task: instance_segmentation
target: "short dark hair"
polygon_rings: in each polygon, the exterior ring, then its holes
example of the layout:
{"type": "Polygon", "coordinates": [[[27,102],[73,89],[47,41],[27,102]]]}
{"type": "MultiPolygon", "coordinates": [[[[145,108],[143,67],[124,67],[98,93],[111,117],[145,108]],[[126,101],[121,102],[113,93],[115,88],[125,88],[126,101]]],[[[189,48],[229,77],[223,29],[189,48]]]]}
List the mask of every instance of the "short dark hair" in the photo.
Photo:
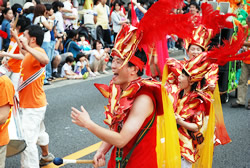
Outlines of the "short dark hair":
{"type": "Polygon", "coordinates": [[[76,57],[75,60],[76,62],[79,61],[80,58],[83,57],[87,58],[87,55],[81,52],[79,52],[76,57]]]}
{"type": "Polygon", "coordinates": [[[55,14],[58,10],[58,7],[64,7],[64,4],[62,2],[58,1],[54,1],[52,4],[54,12],[55,14]]]}
{"type": "Polygon", "coordinates": [[[67,56],[65,62],[66,63],[70,63],[74,62],[74,58],[71,56],[67,56]]]}
{"type": "Polygon", "coordinates": [[[121,2],[117,0],[113,3],[114,11],[115,9],[115,5],[118,4],[121,8],[121,2]]]}
{"type": "Polygon", "coordinates": [[[44,4],[46,8],[47,11],[50,11],[52,8],[53,10],[53,8],[52,4],[44,4]]]}
{"type": "Polygon", "coordinates": [[[20,32],[24,32],[25,31],[27,27],[31,25],[31,23],[30,19],[29,19],[24,16],[19,16],[18,22],[17,22],[16,26],[20,26],[21,28],[20,27],[20,32]]]}
{"type": "Polygon", "coordinates": [[[22,5],[21,5],[17,3],[15,3],[15,4],[11,6],[11,8],[13,12],[14,16],[16,16],[17,10],[19,8],[23,9],[22,5]]]}
{"type": "Polygon", "coordinates": [[[195,5],[196,9],[200,10],[200,8],[198,4],[194,1],[191,1],[189,6],[193,5],[194,7],[195,5]]]}
{"type": "Polygon", "coordinates": [[[27,28],[29,36],[32,37],[36,37],[36,41],[37,45],[42,46],[43,41],[44,37],[44,32],[40,26],[36,25],[31,25],[27,28]]]}
{"type": "Polygon", "coordinates": [[[102,44],[100,40],[95,40],[93,43],[93,49],[96,49],[96,44],[98,43],[102,44]]]}
{"type": "Polygon", "coordinates": [[[70,30],[68,34],[68,38],[71,39],[75,37],[78,33],[77,30],[70,30]]]}
{"type": "MultiPolygon", "coordinates": [[[[138,48],[134,55],[135,56],[139,58],[143,63],[144,61],[144,65],[146,65],[147,61],[147,57],[146,54],[143,49],[139,50],[138,48]]],[[[144,73],[144,69],[140,70],[137,72],[138,77],[139,76],[142,76],[144,73]]],[[[129,68],[130,67],[135,66],[133,63],[129,62],[128,63],[129,68]]]]}

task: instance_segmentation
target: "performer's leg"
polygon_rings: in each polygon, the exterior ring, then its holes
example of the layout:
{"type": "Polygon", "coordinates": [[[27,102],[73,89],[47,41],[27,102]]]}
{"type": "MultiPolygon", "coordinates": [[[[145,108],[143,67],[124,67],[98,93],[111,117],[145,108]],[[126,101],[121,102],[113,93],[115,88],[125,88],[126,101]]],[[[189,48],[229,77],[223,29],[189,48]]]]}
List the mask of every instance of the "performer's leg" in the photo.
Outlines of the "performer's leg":
{"type": "Polygon", "coordinates": [[[248,74],[249,76],[248,67],[250,65],[243,63],[242,66],[241,76],[240,76],[238,88],[238,93],[236,103],[243,105],[245,105],[246,98],[248,87],[248,74]]]}
{"type": "Polygon", "coordinates": [[[39,159],[37,145],[36,145],[38,140],[40,128],[40,125],[44,117],[45,111],[46,111],[46,107],[41,107],[43,108],[28,108],[22,109],[21,124],[22,122],[23,131],[24,135],[27,145],[26,149],[21,154],[21,168],[39,168],[39,159]]]}
{"type": "Polygon", "coordinates": [[[3,145],[5,146],[0,146],[0,168],[5,168],[6,153],[7,146],[8,145],[3,145]]]}

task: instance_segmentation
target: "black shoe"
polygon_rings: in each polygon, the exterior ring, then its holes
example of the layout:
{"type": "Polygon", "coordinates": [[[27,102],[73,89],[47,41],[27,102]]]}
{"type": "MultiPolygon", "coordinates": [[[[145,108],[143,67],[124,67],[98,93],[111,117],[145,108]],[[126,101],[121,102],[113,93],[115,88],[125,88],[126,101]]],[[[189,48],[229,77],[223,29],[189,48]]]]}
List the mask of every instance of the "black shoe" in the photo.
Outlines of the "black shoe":
{"type": "Polygon", "coordinates": [[[245,108],[248,110],[250,110],[250,104],[247,104],[249,105],[245,108]]]}
{"type": "Polygon", "coordinates": [[[57,72],[53,72],[52,75],[52,76],[56,78],[60,78],[60,76],[57,72]]]}
{"type": "Polygon", "coordinates": [[[51,85],[51,83],[50,82],[46,82],[46,83],[43,84],[45,85],[51,85]]]}
{"type": "Polygon", "coordinates": [[[245,105],[239,104],[237,102],[233,102],[232,104],[231,102],[231,107],[234,108],[245,108],[245,105]]]}

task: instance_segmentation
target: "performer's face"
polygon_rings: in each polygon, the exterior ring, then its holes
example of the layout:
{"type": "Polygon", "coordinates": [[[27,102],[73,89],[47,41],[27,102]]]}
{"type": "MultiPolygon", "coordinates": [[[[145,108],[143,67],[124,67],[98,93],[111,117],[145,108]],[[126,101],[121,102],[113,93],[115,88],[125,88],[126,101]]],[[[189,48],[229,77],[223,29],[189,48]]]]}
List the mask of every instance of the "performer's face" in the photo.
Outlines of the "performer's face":
{"type": "Polygon", "coordinates": [[[121,67],[123,64],[124,60],[119,57],[115,56],[114,57],[112,61],[112,70],[113,74],[114,74],[112,79],[114,84],[121,85],[122,88],[125,89],[126,89],[126,87],[129,82],[129,80],[133,67],[128,67],[128,64],[126,64],[122,67],[121,67]],[[125,88],[122,87],[124,86],[125,88]]]}
{"type": "Polygon", "coordinates": [[[181,90],[185,89],[183,90],[191,88],[190,79],[190,77],[185,75],[183,72],[178,78],[178,86],[181,90]]]}
{"type": "Polygon", "coordinates": [[[202,48],[197,45],[191,45],[188,50],[187,53],[187,54],[191,60],[193,57],[195,57],[202,53],[203,49],[202,51],[202,48]]]}

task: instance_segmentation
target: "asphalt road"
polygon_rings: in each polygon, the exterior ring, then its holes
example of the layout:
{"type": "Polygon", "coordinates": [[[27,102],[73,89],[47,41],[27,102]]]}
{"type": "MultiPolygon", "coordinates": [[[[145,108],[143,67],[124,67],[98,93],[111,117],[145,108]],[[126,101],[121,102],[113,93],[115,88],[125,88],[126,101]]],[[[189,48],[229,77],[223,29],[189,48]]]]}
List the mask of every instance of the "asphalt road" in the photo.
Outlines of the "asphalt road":
{"type": "MultiPolygon", "coordinates": [[[[71,122],[70,113],[70,108],[73,107],[79,108],[82,104],[95,122],[106,127],[103,123],[104,114],[103,116],[104,109],[103,106],[107,104],[107,100],[100,94],[93,84],[96,83],[101,83],[108,84],[111,78],[110,74],[106,76],[89,80],[75,80],[71,81],[69,80],[57,82],[50,86],[45,87],[48,103],[49,103],[46,114],[45,123],[47,130],[50,136],[50,151],[57,157],[63,157],[101,141],[85,129],[77,126],[71,122]]],[[[232,143],[222,146],[216,147],[214,153],[213,168],[250,168],[249,159],[250,161],[250,132],[249,127],[250,115],[250,111],[242,108],[238,109],[234,109],[230,108],[230,103],[236,99],[231,97],[229,103],[223,104],[224,119],[229,135],[232,139],[232,143]]],[[[20,155],[6,159],[6,168],[16,168],[20,167],[20,155]]],[[[89,168],[93,166],[89,165],[78,165],[71,164],[64,166],[65,168],[74,167],[84,167],[89,168]]],[[[82,158],[85,159],[92,159],[94,152],[82,158]]],[[[250,97],[249,93],[247,97],[250,97]]]]}

